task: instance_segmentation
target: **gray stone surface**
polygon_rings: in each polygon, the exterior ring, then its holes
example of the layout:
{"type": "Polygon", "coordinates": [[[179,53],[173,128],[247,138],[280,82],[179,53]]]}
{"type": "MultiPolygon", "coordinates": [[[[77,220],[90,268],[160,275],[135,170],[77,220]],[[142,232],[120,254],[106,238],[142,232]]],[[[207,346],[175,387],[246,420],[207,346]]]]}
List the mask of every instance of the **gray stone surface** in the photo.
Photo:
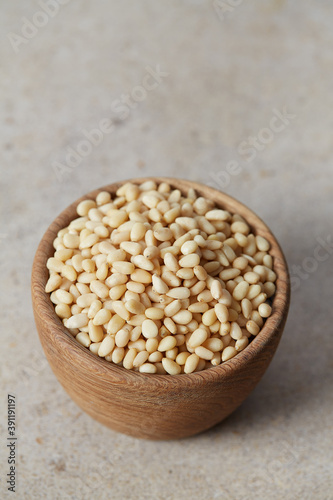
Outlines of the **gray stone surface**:
{"type": "Polygon", "coordinates": [[[42,1],[19,0],[2,5],[0,53],[1,67],[1,242],[1,436],[1,498],[7,497],[4,482],[7,471],[6,393],[14,393],[17,399],[18,475],[16,499],[98,499],[229,500],[276,499],[329,500],[333,499],[332,458],[332,355],[332,247],[315,257],[319,238],[333,240],[332,124],[333,7],[331,1],[220,1],[216,12],[213,1],[183,0],[129,2],[73,0],[59,6],[57,13],[40,15],[42,1]],[[118,179],[155,174],[188,178],[219,187],[251,207],[268,223],[283,247],[293,275],[298,265],[303,277],[295,281],[289,320],[280,347],[266,375],[247,401],[227,421],[207,433],[179,442],[144,442],[120,435],[93,421],[74,404],[59,385],[44,358],[32,316],[29,286],[32,260],[37,244],[53,217],[83,193],[118,179]],[[66,176],[55,175],[54,162],[64,163],[68,148],[77,149],[84,138],[83,130],[92,131],[105,119],[113,119],[113,128],[87,156],[78,158],[76,168],[67,168],[66,176]],[[158,66],[168,75],[161,78],[156,87],[147,91],[137,86],[154,84],[146,75],[158,66]],[[116,100],[129,93],[133,96],[128,107],[120,108],[116,100]],[[291,116],[278,124],[271,119],[284,110],[291,116]],[[248,137],[257,138],[256,147],[248,152],[248,137]],[[22,17],[42,26],[34,29],[22,17]]]}

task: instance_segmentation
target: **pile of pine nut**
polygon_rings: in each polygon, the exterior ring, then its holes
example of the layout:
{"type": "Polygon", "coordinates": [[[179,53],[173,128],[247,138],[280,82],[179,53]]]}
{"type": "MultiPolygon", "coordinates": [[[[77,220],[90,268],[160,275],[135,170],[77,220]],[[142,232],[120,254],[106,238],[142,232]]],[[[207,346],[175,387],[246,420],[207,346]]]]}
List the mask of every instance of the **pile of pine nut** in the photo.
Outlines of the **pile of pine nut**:
{"type": "Polygon", "coordinates": [[[50,275],[45,288],[55,306],[55,311],[74,338],[97,356],[128,369],[151,374],[188,374],[219,365],[243,350],[260,331],[266,318],[271,315],[270,298],[274,295],[276,278],[269,243],[263,236],[255,235],[242,217],[218,207],[212,201],[198,195],[192,188],[185,195],[164,181],[158,185],[152,180],[139,185],[127,182],[118,189],[114,198],[106,191],[99,192],[95,200],[88,199],[78,203],[77,212],[79,217],[70,222],[69,226],[59,231],[54,242],[55,254],[46,262],[50,275]]]}

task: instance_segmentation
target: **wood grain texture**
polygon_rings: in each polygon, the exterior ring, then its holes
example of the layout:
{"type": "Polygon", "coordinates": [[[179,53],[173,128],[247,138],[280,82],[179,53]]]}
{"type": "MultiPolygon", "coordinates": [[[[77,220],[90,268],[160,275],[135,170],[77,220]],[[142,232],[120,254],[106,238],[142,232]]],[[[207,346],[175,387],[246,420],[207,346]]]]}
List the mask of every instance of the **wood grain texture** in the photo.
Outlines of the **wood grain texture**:
{"type": "Polygon", "coordinates": [[[53,371],[62,385],[74,401],[86,412],[100,422],[116,430],[135,437],[153,439],[176,439],[196,434],[213,426],[227,417],[239,406],[255,387],[265,372],[274,354],[282,334],[288,313],[290,298],[290,286],[287,265],[279,245],[267,226],[248,208],[229,196],[214,189],[186,180],[156,177],[131,179],[131,182],[140,183],[152,179],[159,183],[165,181],[185,193],[192,186],[200,195],[213,200],[218,206],[241,215],[247,220],[255,233],[264,236],[271,244],[271,254],[274,258],[274,269],[277,275],[277,289],[273,302],[273,312],[256,338],[236,357],[216,367],[196,373],[175,376],[165,375],[150,375],[129,371],[97,357],[75,341],[56,315],[48,294],[44,290],[48,278],[47,259],[55,253],[52,244],[59,229],[65,227],[76,215],[76,205],[84,199],[95,198],[99,191],[106,190],[113,194],[123,182],[109,185],[94,191],[79,199],[60,214],[49,227],[40,243],[35,256],[32,272],[32,297],[35,320],[41,343],[53,371]]]}

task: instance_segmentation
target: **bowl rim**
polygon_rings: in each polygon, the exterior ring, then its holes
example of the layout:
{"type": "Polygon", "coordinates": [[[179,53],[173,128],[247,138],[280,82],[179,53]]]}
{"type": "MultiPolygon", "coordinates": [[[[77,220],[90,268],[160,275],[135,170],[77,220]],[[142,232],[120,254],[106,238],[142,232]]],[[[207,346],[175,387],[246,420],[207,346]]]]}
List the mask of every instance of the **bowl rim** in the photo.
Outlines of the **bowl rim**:
{"type": "Polygon", "coordinates": [[[31,290],[35,315],[38,315],[47,331],[47,334],[53,343],[71,351],[71,358],[76,357],[79,363],[89,368],[93,372],[105,376],[106,372],[110,375],[114,383],[123,383],[125,379],[134,383],[136,387],[141,384],[165,384],[167,380],[170,385],[178,389],[187,387],[194,383],[200,383],[213,382],[230,375],[252,361],[279,332],[287,317],[290,300],[290,280],[287,263],[281,248],[274,235],[265,223],[248,207],[231,196],[225,193],[201,183],[179,178],[165,177],[141,177],[123,180],[100,187],[82,196],[69,205],[54,219],[45,232],[39,244],[33,261],[31,281],[31,290]],[[270,252],[275,260],[273,268],[277,275],[276,290],[272,303],[273,309],[272,315],[268,318],[259,333],[248,345],[245,349],[229,360],[224,362],[220,365],[189,374],[180,374],[176,376],[171,376],[167,374],[146,374],[129,370],[98,357],[85,347],[78,343],[55,313],[53,304],[50,299],[50,294],[45,292],[44,288],[49,275],[46,266],[46,261],[54,252],[53,241],[60,229],[66,227],[71,220],[75,218],[77,205],[84,199],[95,199],[97,194],[102,191],[114,192],[122,185],[128,182],[139,184],[152,180],[159,184],[163,182],[169,183],[172,188],[179,188],[183,193],[185,189],[192,188],[200,195],[205,196],[208,192],[220,208],[225,208],[223,203],[235,205],[238,213],[246,218],[255,234],[264,234],[271,244],[270,252]]]}

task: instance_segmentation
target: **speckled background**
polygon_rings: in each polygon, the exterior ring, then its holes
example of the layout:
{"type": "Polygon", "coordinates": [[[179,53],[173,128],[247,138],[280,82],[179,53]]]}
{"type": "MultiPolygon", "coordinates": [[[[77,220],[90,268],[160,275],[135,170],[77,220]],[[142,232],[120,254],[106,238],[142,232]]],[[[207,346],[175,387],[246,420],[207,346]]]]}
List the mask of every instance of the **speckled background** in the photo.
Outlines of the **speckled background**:
{"type": "Polygon", "coordinates": [[[0,498],[39,499],[268,500],[329,500],[333,499],[332,414],[333,353],[332,330],[333,201],[332,144],[333,108],[333,6],[331,1],[237,0],[181,0],[157,1],[18,0],[2,2],[0,51],[1,69],[1,224],[0,228],[1,268],[1,393],[0,498]],[[53,375],[43,355],[35,329],[30,300],[30,269],[37,244],[52,219],[74,199],[96,187],[129,177],[155,174],[188,178],[216,186],[243,201],[267,222],[283,246],[293,278],[293,294],[289,319],[280,347],[267,373],[251,396],[227,421],[202,435],[178,442],[145,442],[120,435],[91,420],[70,400],[53,375]],[[6,393],[17,395],[18,477],[15,494],[6,492],[7,456],[6,393]],[[111,119],[114,128],[103,134],[100,143],[84,149],[85,134],[111,119]],[[70,167],[65,158],[70,148],[83,151],[70,167]],[[154,80],[147,75],[155,71],[164,74],[154,80]]]}

